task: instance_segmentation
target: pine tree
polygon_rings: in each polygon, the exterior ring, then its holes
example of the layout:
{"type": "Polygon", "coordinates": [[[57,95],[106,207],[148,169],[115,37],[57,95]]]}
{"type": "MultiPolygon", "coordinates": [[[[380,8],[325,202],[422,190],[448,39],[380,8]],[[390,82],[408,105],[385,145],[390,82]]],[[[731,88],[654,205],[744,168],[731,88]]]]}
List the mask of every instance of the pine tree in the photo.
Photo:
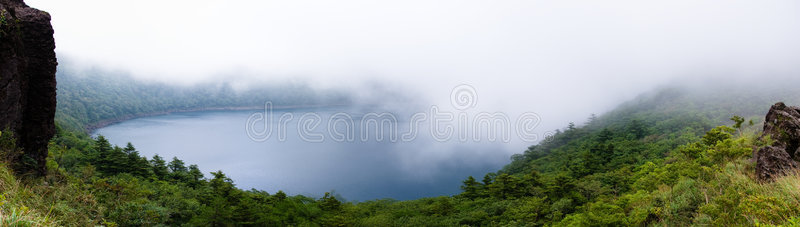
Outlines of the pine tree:
{"type": "Polygon", "coordinates": [[[157,179],[165,180],[167,177],[169,173],[169,171],[165,161],[163,158],[156,154],[156,156],[155,154],[150,162],[151,167],[154,174],[157,179]]]}
{"type": "Polygon", "coordinates": [[[485,187],[486,186],[491,185],[494,180],[495,174],[493,173],[487,173],[484,177],[482,181],[485,187]]]}
{"type": "Polygon", "coordinates": [[[116,146],[112,147],[110,143],[104,136],[100,135],[97,139],[94,147],[96,152],[94,157],[92,157],[93,161],[89,161],[96,165],[98,170],[105,175],[114,175],[125,171],[127,160],[122,148],[116,146]]]}
{"type": "Polygon", "coordinates": [[[186,166],[185,168],[185,163],[181,160],[176,157],[173,157],[173,159],[168,165],[169,168],[171,172],[175,173],[176,172],[187,172],[188,170],[186,166]]]}
{"type": "Polygon", "coordinates": [[[187,182],[191,179],[189,179],[188,170],[184,162],[176,157],[173,157],[173,161],[169,162],[168,167],[170,171],[170,178],[173,180],[181,182],[187,182]]]}
{"type": "Polygon", "coordinates": [[[188,175],[190,180],[189,185],[194,188],[196,188],[203,183],[205,182],[202,180],[204,176],[197,165],[193,164],[189,166],[188,175]]]}
{"type": "Polygon", "coordinates": [[[112,149],[110,144],[108,140],[103,136],[99,135],[95,141],[94,148],[87,156],[86,158],[88,162],[97,165],[101,165],[105,158],[105,155],[112,149]]]}
{"type": "Polygon", "coordinates": [[[123,151],[128,155],[133,154],[131,153],[136,152],[136,150],[134,146],[133,147],[132,143],[128,142],[125,148],[123,148],[123,151]]]}
{"type": "Polygon", "coordinates": [[[498,198],[505,199],[515,197],[517,196],[517,182],[516,178],[510,175],[504,173],[498,175],[495,180],[492,184],[488,186],[490,194],[498,198]]]}
{"type": "Polygon", "coordinates": [[[127,157],[122,148],[118,147],[119,146],[114,146],[112,150],[105,156],[107,165],[103,167],[109,174],[113,175],[125,172],[127,171],[127,157]]]}
{"type": "Polygon", "coordinates": [[[127,158],[126,163],[127,168],[126,172],[127,172],[133,175],[138,176],[149,178],[152,174],[150,164],[146,158],[141,156],[134,146],[129,142],[123,150],[123,152],[127,154],[127,158]]]}
{"type": "Polygon", "coordinates": [[[463,192],[462,195],[467,198],[473,199],[478,197],[480,196],[479,191],[481,184],[476,181],[474,177],[470,176],[465,180],[463,182],[463,186],[462,184],[461,188],[463,192]]]}

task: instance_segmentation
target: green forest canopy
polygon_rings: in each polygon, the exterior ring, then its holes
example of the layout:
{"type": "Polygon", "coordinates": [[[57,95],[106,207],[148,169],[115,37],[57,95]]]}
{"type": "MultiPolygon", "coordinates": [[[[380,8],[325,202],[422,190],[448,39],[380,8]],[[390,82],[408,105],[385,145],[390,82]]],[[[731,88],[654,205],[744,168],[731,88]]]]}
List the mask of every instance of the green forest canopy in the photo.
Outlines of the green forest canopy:
{"type": "MultiPolygon", "coordinates": [[[[86,133],[64,124],[81,126],[130,114],[193,106],[199,103],[240,104],[235,101],[181,99],[182,95],[146,96],[164,91],[159,86],[117,82],[96,77],[60,79],[58,133],[51,143],[48,161],[49,175],[43,179],[17,180],[6,167],[0,168],[0,192],[0,216],[13,213],[20,220],[37,225],[164,225],[345,226],[379,226],[580,225],[584,226],[713,224],[721,225],[797,224],[800,213],[800,180],[793,176],[762,184],[753,180],[753,165],[748,160],[754,146],[764,145],[757,138],[760,119],[773,102],[800,103],[800,94],[790,89],[760,89],[741,87],[712,90],[681,87],[668,87],[642,95],[580,125],[573,124],[513,157],[510,163],[499,171],[465,179],[459,195],[403,201],[388,199],[352,203],[327,192],[321,199],[282,193],[239,189],[223,172],[201,173],[198,166],[188,164],[176,157],[142,157],[132,143],[122,147],[112,146],[104,137],[90,138],[86,133]],[[734,114],[752,122],[729,128],[734,114]],[[165,102],[161,106],[149,102],[165,102]]],[[[15,150],[12,134],[3,132],[0,139],[0,150],[7,152],[15,150]]]]}

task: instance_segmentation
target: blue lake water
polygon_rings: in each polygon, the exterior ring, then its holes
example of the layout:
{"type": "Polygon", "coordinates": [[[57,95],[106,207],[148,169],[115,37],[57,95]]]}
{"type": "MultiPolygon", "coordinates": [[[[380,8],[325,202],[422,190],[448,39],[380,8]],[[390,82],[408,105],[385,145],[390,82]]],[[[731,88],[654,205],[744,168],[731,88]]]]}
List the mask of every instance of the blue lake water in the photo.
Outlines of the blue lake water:
{"type": "MultiPolygon", "coordinates": [[[[509,161],[512,152],[522,152],[521,148],[498,142],[436,141],[425,127],[414,139],[390,141],[391,134],[385,134],[382,141],[377,140],[378,130],[371,136],[362,141],[362,133],[370,129],[356,126],[349,131],[345,123],[333,124],[334,130],[328,130],[332,119],[341,119],[339,114],[344,113],[355,121],[359,121],[365,115],[348,109],[326,108],[306,109],[274,110],[270,122],[257,118],[249,137],[247,129],[248,120],[254,113],[259,114],[265,111],[213,111],[178,113],[133,119],[99,129],[93,133],[106,136],[113,144],[122,146],[131,141],[139,152],[149,158],[157,153],[168,161],[177,156],[188,164],[197,164],[208,178],[209,172],[220,170],[233,179],[238,188],[264,190],[271,193],[281,190],[290,194],[300,194],[318,197],[327,191],[333,191],[350,201],[361,201],[384,198],[390,198],[402,200],[436,196],[457,194],[462,180],[471,175],[479,179],[488,172],[496,171],[509,161]],[[321,119],[317,127],[310,131],[326,137],[321,141],[310,142],[313,135],[299,135],[298,126],[306,113],[312,113],[321,119]],[[252,135],[257,131],[264,131],[268,122],[272,127],[282,122],[287,122],[282,129],[274,129],[269,138],[259,137],[254,140],[252,135]],[[332,131],[350,133],[353,138],[342,137],[345,141],[333,135],[332,131]],[[292,115],[292,119],[287,121],[280,117],[292,115]]],[[[397,125],[398,137],[402,137],[403,132],[410,132],[409,116],[398,115],[397,125]]]]}

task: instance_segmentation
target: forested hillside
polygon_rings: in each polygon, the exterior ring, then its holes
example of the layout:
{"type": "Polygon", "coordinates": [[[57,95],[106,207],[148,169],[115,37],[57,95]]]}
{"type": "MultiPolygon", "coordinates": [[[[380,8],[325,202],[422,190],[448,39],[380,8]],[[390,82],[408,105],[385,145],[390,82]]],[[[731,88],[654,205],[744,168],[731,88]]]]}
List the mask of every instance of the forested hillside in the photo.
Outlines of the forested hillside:
{"type": "MultiPolygon", "coordinates": [[[[89,138],[83,131],[61,128],[51,143],[47,177],[39,179],[18,179],[2,164],[0,175],[0,223],[26,223],[34,225],[165,225],[340,226],[531,226],[554,225],[560,226],[717,225],[797,224],[800,213],[800,179],[793,175],[768,183],[756,182],[750,157],[754,148],[769,143],[758,139],[761,120],[772,103],[783,101],[790,105],[800,104],[800,93],[789,89],[766,89],[735,87],[717,90],[697,89],[689,87],[670,87],[640,96],[619,106],[615,110],[563,128],[554,135],[512,158],[511,163],[497,172],[465,179],[462,186],[463,192],[453,196],[401,201],[389,199],[352,203],[327,193],[323,198],[289,196],[284,193],[240,189],[221,172],[201,173],[198,167],[171,157],[141,157],[133,144],[121,148],[110,145],[105,138],[89,138]]],[[[12,136],[3,132],[0,145],[3,152],[16,152],[12,136]]],[[[106,113],[120,114],[144,109],[126,109],[120,113],[111,105],[106,113]]],[[[134,104],[145,102],[134,96],[122,96],[134,104]]],[[[103,120],[105,115],[92,115],[95,120],[103,120]]],[[[118,88],[99,90],[112,93],[118,88]]],[[[83,100],[91,106],[96,100],[83,100]]],[[[141,90],[129,94],[147,94],[141,90]]]]}
{"type": "Polygon", "coordinates": [[[303,83],[285,83],[279,84],[249,83],[247,87],[235,90],[230,82],[210,83],[183,86],[154,82],[145,82],[131,78],[125,73],[97,69],[73,70],[67,68],[57,72],[58,88],[56,119],[61,127],[75,130],[139,116],[177,111],[185,111],[209,109],[240,108],[263,108],[265,102],[270,101],[276,106],[331,105],[342,105],[350,103],[350,98],[344,92],[329,90],[325,91],[315,90],[303,83]]]}

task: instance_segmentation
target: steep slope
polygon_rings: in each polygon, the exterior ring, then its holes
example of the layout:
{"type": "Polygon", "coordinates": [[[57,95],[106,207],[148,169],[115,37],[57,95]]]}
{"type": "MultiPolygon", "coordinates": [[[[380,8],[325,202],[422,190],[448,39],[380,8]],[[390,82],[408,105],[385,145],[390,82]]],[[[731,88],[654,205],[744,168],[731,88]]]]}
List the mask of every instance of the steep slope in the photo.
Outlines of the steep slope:
{"type": "Polygon", "coordinates": [[[57,75],[59,92],[56,119],[61,127],[73,130],[93,129],[111,123],[132,118],[173,112],[215,109],[263,109],[266,101],[270,101],[274,106],[303,106],[344,105],[350,102],[350,97],[341,91],[312,89],[308,84],[298,82],[274,83],[249,83],[247,88],[234,89],[233,82],[217,81],[192,85],[176,85],[159,82],[138,80],[125,73],[94,68],[83,70],[74,69],[66,58],[57,75]]]}
{"type": "MultiPolygon", "coordinates": [[[[558,166],[566,166],[565,161],[576,159],[567,158],[587,149],[579,140],[598,136],[603,129],[631,135],[635,143],[624,145],[629,149],[635,144],[660,142],[670,142],[669,146],[658,149],[649,148],[634,158],[639,160],[630,163],[641,164],[646,160],[664,157],[669,150],[686,143],[688,138],[697,137],[717,126],[732,123],[731,116],[738,115],[756,124],[753,128],[758,128],[771,105],[779,101],[785,101],[789,103],[800,103],[800,93],[797,89],[786,86],[780,87],[768,87],[753,85],[718,83],[708,89],[690,85],[668,86],[655,91],[643,94],[632,100],[626,102],[608,113],[590,119],[581,127],[573,126],[561,131],[537,145],[531,147],[523,153],[512,157],[512,162],[500,172],[515,174],[526,172],[534,168],[540,171],[549,171],[558,166]]],[[[630,153],[630,149],[623,153],[630,153]]]]}
{"type": "Polygon", "coordinates": [[[54,115],[56,108],[56,80],[55,75],[57,62],[54,50],[55,46],[52,27],[50,23],[50,15],[43,11],[28,7],[22,0],[0,0],[0,129],[11,129],[19,139],[24,154],[5,154],[12,156],[17,170],[41,174],[45,173],[45,159],[47,155],[47,142],[55,133],[54,115]]]}
{"type": "Polygon", "coordinates": [[[721,89],[694,89],[683,87],[668,88],[641,96],[600,117],[592,118],[582,127],[571,125],[539,144],[531,147],[524,153],[512,157],[512,162],[497,173],[489,173],[482,184],[465,181],[465,193],[474,198],[492,198],[505,191],[518,194],[504,200],[530,205],[528,212],[537,214],[522,219],[501,215],[493,223],[509,223],[514,220],[525,220],[539,224],[566,225],[709,225],[750,225],[765,222],[775,224],[797,221],[789,218],[800,210],[777,208],[798,206],[800,199],[796,186],[800,180],[793,175],[770,182],[760,182],[756,176],[756,164],[749,159],[754,147],[762,147],[768,142],[758,139],[760,125],[769,107],[775,102],[800,103],[800,91],[787,86],[767,88],[754,85],[714,85],[721,89]],[[731,118],[736,115],[745,117],[731,118]]]}
{"type": "Polygon", "coordinates": [[[170,162],[160,157],[145,158],[131,145],[125,148],[113,147],[103,138],[92,139],[81,132],[61,130],[54,140],[48,165],[58,180],[51,185],[73,190],[91,202],[77,202],[61,197],[47,197],[51,203],[67,203],[53,208],[52,216],[59,224],[80,223],[132,225],[231,223],[242,225],[371,226],[554,226],[685,225],[729,225],[782,224],[799,221],[790,217],[800,215],[800,179],[789,175],[768,184],[756,180],[753,162],[748,161],[753,148],[766,145],[757,136],[760,120],[769,106],[777,100],[800,104],[800,94],[791,89],[745,89],[737,86],[732,94],[726,89],[712,90],[671,87],[641,96],[606,114],[591,119],[582,126],[572,124],[524,153],[515,156],[510,164],[500,171],[466,179],[459,195],[406,201],[380,200],[352,203],[344,202],[329,194],[319,199],[253,190],[247,191],[236,188],[233,181],[218,171],[205,178],[194,165],[187,166],[177,157],[170,162]],[[747,116],[733,128],[716,125],[737,123],[729,120],[734,115],[747,116]],[[72,209],[92,214],[89,218],[70,216],[72,209]]]}

